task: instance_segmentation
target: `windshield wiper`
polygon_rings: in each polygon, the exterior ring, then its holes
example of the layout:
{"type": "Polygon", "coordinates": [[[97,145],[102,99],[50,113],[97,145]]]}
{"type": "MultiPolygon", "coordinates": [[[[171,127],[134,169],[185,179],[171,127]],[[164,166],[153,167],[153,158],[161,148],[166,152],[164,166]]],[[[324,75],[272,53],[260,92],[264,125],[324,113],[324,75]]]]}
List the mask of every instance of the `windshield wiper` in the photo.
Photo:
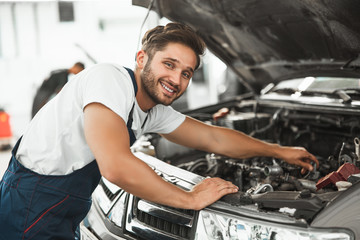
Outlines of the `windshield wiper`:
{"type": "Polygon", "coordinates": [[[334,91],[334,94],[336,94],[342,98],[345,104],[346,103],[350,103],[352,100],[351,96],[359,96],[360,94],[360,88],[356,88],[352,87],[353,88],[344,88],[338,89],[334,91]]]}
{"type": "Polygon", "coordinates": [[[343,101],[344,104],[348,104],[352,102],[352,98],[346,93],[346,89],[338,89],[333,92],[333,93],[340,97],[343,101]]]}

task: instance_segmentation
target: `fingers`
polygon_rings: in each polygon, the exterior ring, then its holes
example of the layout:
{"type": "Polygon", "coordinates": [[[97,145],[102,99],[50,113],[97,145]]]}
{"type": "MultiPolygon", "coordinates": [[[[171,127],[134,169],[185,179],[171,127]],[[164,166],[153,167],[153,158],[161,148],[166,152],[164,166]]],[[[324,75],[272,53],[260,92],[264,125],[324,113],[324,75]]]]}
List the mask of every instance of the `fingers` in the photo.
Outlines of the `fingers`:
{"type": "Polygon", "coordinates": [[[312,154],[309,153],[310,157],[311,160],[316,163],[316,166],[319,167],[319,162],[317,158],[312,154]]]}
{"type": "MultiPolygon", "coordinates": [[[[312,171],[313,170],[313,166],[309,163],[304,161],[305,160],[300,160],[297,162],[297,166],[298,165],[309,171],[312,171]]],[[[300,171],[303,172],[303,171],[304,170],[300,171]]]]}
{"type": "Polygon", "coordinates": [[[307,170],[312,171],[313,171],[313,167],[314,168],[312,164],[310,163],[313,162],[315,163],[318,168],[319,166],[319,162],[317,158],[313,155],[309,153],[308,153],[306,157],[305,157],[301,163],[303,164],[301,166],[305,168],[300,172],[304,173],[306,168],[307,170]]]}
{"type": "Polygon", "coordinates": [[[312,154],[307,152],[304,148],[304,151],[306,151],[306,156],[301,159],[298,164],[299,165],[303,167],[301,170],[301,174],[305,174],[307,170],[308,171],[313,171],[314,166],[310,163],[313,162],[315,163],[318,168],[319,166],[319,162],[317,158],[312,154]]]}
{"type": "Polygon", "coordinates": [[[319,162],[317,158],[312,154],[308,152],[305,148],[301,147],[297,147],[297,149],[301,150],[300,156],[298,156],[298,158],[294,163],[302,167],[301,173],[305,173],[307,171],[305,170],[312,171],[313,171],[313,164],[312,166],[311,162],[314,162],[318,168],[319,165],[319,162]]]}
{"type": "Polygon", "coordinates": [[[207,178],[203,181],[206,182],[210,185],[214,185],[213,187],[220,192],[221,191],[225,191],[229,190],[230,192],[237,191],[238,191],[238,187],[229,181],[227,181],[217,177],[213,177],[215,178],[207,178]]]}
{"type": "Polygon", "coordinates": [[[221,180],[219,183],[218,181],[217,190],[220,196],[221,197],[228,194],[237,192],[238,191],[238,187],[230,182],[229,181],[225,181],[221,179],[221,180]]]}
{"type": "Polygon", "coordinates": [[[231,193],[237,192],[238,191],[238,187],[232,183],[230,182],[217,177],[213,177],[215,178],[206,178],[203,182],[206,189],[212,192],[216,195],[216,198],[220,198],[225,195],[231,193]]]}
{"type": "Polygon", "coordinates": [[[196,207],[195,210],[198,210],[203,208],[213,203],[219,199],[223,196],[227,194],[234,193],[238,191],[238,187],[230,182],[224,180],[220,178],[214,177],[216,178],[207,178],[193,187],[193,188],[189,193],[191,194],[193,198],[193,202],[196,207]]]}

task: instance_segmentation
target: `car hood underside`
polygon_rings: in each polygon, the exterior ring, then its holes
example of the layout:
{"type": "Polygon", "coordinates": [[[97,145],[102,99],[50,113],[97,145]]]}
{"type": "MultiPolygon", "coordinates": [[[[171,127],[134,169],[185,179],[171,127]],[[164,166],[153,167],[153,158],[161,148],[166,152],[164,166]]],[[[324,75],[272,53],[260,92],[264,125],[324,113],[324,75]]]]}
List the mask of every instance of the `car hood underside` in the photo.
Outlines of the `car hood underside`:
{"type": "MultiPolygon", "coordinates": [[[[219,1],[187,0],[175,0],[169,1],[157,0],[152,2],[152,7],[158,14],[171,20],[186,23],[195,29],[204,39],[209,49],[233,69],[240,77],[242,82],[250,89],[256,92],[271,82],[275,83],[284,79],[310,73],[315,75],[318,71],[323,75],[335,75],[340,71],[342,76],[347,74],[351,75],[359,64],[356,60],[360,51],[360,2],[348,0],[338,1],[327,1],[297,0],[291,1],[271,0],[267,1],[251,0],[234,1],[230,0],[219,1]]],[[[133,0],[133,4],[148,7],[151,1],[133,0]]]]}

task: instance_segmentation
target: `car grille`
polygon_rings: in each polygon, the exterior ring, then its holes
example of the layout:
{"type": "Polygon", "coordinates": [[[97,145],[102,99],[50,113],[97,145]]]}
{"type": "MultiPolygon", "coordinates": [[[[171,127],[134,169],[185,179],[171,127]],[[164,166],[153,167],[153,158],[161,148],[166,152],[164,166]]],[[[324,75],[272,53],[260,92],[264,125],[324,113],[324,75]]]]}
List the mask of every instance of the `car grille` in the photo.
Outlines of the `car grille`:
{"type": "MultiPolygon", "coordinates": [[[[192,220],[194,215],[194,211],[188,210],[178,209],[167,207],[156,205],[152,203],[146,202],[146,204],[151,205],[162,211],[166,212],[170,212],[175,215],[170,217],[170,218],[164,215],[162,216],[153,216],[157,213],[151,214],[137,208],[136,211],[136,215],[138,220],[158,230],[164,231],[173,235],[175,235],[185,239],[189,239],[190,235],[191,226],[192,220]],[[181,218],[183,219],[182,223],[176,223],[173,221],[177,218],[181,218]],[[185,223],[187,219],[189,223],[185,223]]],[[[139,206],[139,201],[138,204],[139,206]]]]}
{"type": "Polygon", "coordinates": [[[165,206],[146,201],[138,198],[134,197],[132,207],[132,218],[130,221],[132,226],[131,230],[145,239],[190,239],[195,213],[195,211],[191,210],[178,209],[165,206]]]}
{"type": "Polygon", "coordinates": [[[103,181],[102,178],[99,183],[102,187],[104,191],[104,192],[110,201],[113,201],[118,194],[121,190],[118,191],[114,193],[109,189],[103,181]]]}

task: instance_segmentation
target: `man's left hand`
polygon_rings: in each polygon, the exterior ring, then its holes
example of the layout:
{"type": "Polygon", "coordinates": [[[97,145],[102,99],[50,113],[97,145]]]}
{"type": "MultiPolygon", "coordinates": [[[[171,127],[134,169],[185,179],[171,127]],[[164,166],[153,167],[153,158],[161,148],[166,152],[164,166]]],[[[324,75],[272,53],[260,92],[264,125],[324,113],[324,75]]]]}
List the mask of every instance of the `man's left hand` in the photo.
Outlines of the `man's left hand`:
{"type": "Polygon", "coordinates": [[[305,148],[301,147],[281,147],[279,154],[281,159],[282,159],[288,163],[291,164],[297,165],[302,167],[301,174],[305,174],[307,170],[310,171],[314,170],[313,169],[313,165],[310,163],[313,162],[317,165],[317,168],[319,166],[319,162],[315,156],[308,152],[305,148]]]}

